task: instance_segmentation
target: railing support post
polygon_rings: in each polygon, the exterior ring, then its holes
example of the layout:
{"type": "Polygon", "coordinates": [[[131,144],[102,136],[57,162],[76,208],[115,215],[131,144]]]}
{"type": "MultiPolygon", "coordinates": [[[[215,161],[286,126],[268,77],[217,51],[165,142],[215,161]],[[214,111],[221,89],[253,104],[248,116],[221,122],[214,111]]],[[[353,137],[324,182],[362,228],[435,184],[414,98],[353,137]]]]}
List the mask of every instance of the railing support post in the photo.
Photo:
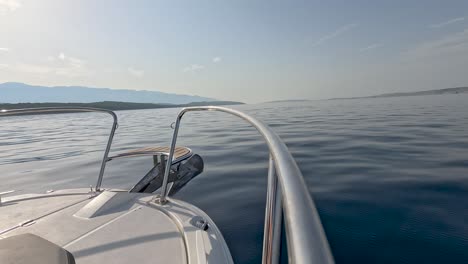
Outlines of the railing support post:
{"type": "Polygon", "coordinates": [[[114,113],[114,120],[112,128],[109,136],[108,141],[103,158],[101,165],[100,171],[96,185],[95,189],[98,193],[100,191],[104,174],[106,165],[107,161],[108,163],[108,158],[113,139],[116,130],[118,125],[117,120],[114,113]]]}
{"type": "Polygon", "coordinates": [[[273,157],[270,154],[269,162],[266,205],[265,217],[263,247],[262,264],[277,264],[279,261],[280,252],[281,232],[282,215],[281,198],[281,188],[278,188],[278,179],[275,172],[275,165],[273,157]]]}
{"type": "Polygon", "coordinates": [[[166,164],[164,172],[163,182],[161,187],[161,191],[159,199],[159,204],[164,204],[168,201],[166,200],[167,194],[167,187],[170,170],[173,160],[174,153],[175,151],[178,133],[181,120],[183,114],[179,114],[177,118],[176,123],[174,129],[173,136],[170,149],[169,154],[167,158],[166,164]]]}

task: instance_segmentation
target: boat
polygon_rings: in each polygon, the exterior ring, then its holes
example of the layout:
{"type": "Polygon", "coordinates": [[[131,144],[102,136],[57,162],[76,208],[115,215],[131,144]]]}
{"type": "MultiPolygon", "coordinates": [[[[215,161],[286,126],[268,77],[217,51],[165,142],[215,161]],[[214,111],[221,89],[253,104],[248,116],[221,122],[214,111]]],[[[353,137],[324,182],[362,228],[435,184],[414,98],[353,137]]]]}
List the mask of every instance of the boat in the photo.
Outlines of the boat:
{"type": "Polygon", "coordinates": [[[177,146],[177,138],[183,116],[190,112],[201,111],[218,111],[236,116],[249,123],[262,135],[270,151],[265,216],[262,263],[278,263],[280,258],[280,243],[287,243],[288,263],[334,263],[333,257],[318,214],[299,168],[283,141],[264,123],[238,110],[216,106],[184,107],[178,114],[172,126],[173,136],[169,146],[158,147],[152,146],[109,156],[114,135],[118,125],[117,115],[111,110],[81,107],[65,108],[59,107],[6,110],[0,110],[0,118],[17,115],[70,113],[79,112],[97,112],[112,115],[113,122],[103,157],[99,174],[95,186],[79,186],[75,189],[51,190],[44,193],[17,194],[12,190],[0,190],[0,264],[46,263],[53,264],[77,263],[81,264],[106,263],[130,263],[134,264],[157,263],[233,263],[233,258],[220,230],[205,212],[186,201],[176,199],[170,196],[184,186],[190,188],[189,181],[203,171],[203,159],[187,147],[177,146]],[[103,180],[106,165],[113,160],[145,155],[153,156],[153,167],[143,178],[130,189],[112,189],[104,187],[103,180]],[[281,238],[283,224],[286,239],[281,238]]]}

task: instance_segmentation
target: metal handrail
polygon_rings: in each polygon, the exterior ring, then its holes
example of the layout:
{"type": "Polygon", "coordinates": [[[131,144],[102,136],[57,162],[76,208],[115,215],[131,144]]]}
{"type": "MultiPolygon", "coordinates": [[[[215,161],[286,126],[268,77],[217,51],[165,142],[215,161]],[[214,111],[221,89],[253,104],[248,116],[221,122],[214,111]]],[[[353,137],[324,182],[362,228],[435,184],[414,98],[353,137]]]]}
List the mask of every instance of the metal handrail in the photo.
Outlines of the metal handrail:
{"type": "MultiPolygon", "coordinates": [[[[283,142],[267,125],[246,114],[239,111],[223,107],[213,106],[183,108],[179,113],[176,120],[169,154],[166,167],[169,168],[173,158],[181,119],[185,113],[193,111],[218,111],[228,113],[240,117],[255,127],[265,139],[270,151],[270,162],[265,220],[263,263],[276,263],[279,257],[278,248],[280,228],[276,228],[279,221],[276,208],[282,206],[279,202],[281,198],[277,193],[276,185],[272,180],[276,171],[282,194],[282,202],[284,213],[289,259],[291,263],[334,263],[328,243],[319,217],[313,201],[308,191],[301,172],[292,156],[283,142]]],[[[166,201],[169,170],[165,170],[159,201],[163,205],[166,201]]]]}
{"type": "Polygon", "coordinates": [[[26,115],[30,114],[51,113],[78,112],[100,112],[110,114],[113,118],[113,123],[111,131],[108,140],[101,166],[97,182],[95,187],[96,191],[100,191],[100,190],[108,156],[111,146],[115,132],[118,126],[118,122],[117,115],[113,111],[105,109],[86,107],[45,107],[41,108],[28,108],[24,109],[0,110],[0,116],[26,115]]]}

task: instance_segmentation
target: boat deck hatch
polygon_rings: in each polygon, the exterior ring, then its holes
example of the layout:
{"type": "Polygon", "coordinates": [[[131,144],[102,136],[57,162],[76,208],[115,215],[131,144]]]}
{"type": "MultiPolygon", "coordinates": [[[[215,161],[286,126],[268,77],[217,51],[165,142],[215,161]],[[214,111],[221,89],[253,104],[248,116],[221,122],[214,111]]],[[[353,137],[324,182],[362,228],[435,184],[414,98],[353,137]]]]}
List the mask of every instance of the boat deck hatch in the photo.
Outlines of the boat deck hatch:
{"type": "Polygon", "coordinates": [[[38,236],[29,233],[27,234],[16,235],[4,239],[0,239],[0,263],[5,264],[76,264],[73,255],[69,252],[61,247],[53,243],[38,236]]]}

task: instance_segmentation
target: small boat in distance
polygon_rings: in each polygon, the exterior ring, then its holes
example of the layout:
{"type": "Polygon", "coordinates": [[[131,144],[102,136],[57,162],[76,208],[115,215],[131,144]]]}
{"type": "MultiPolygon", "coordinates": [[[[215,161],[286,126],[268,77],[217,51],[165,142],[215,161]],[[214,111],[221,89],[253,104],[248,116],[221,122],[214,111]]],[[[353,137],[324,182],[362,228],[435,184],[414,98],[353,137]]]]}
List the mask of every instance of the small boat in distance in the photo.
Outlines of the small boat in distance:
{"type": "Polygon", "coordinates": [[[233,109],[215,106],[183,108],[176,117],[172,141],[169,147],[148,147],[126,152],[110,157],[109,153],[117,125],[117,115],[110,110],[91,108],[37,108],[0,111],[0,118],[17,115],[76,112],[98,112],[110,114],[114,119],[95,187],[59,190],[13,196],[15,191],[1,190],[0,197],[0,264],[45,263],[53,264],[78,263],[132,263],[136,264],[155,263],[233,263],[229,249],[219,229],[206,213],[188,202],[169,197],[203,171],[203,159],[189,148],[176,146],[177,138],[182,118],[186,113],[196,111],[218,111],[234,115],[253,125],[264,138],[270,152],[265,217],[262,263],[279,263],[282,217],[284,220],[289,263],[333,263],[333,258],[316,209],[297,164],[281,139],[267,126],[249,115],[233,109]],[[103,178],[106,164],[112,160],[146,155],[153,156],[153,166],[145,176],[129,190],[119,189],[110,189],[103,187],[103,178]]]}

